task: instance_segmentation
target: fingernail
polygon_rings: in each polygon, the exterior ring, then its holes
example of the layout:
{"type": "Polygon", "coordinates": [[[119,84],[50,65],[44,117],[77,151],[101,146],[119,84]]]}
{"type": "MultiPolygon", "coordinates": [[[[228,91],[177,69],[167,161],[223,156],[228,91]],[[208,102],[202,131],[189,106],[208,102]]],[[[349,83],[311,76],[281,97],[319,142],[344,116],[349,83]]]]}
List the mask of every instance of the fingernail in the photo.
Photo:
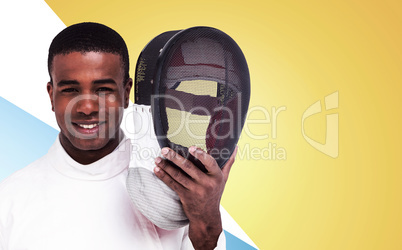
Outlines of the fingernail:
{"type": "Polygon", "coordinates": [[[196,146],[191,146],[189,149],[190,153],[194,153],[196,150],[196,146]]]}
{"type": "Polygon", "coordinates": [[[161,158],[159,157],[158,156],[155,160],[155,163],[158,164],[161,162],[161,158]]]}
{"type": "Polygon", "coordinates": [[[161,152],[163,155],[167,155],[168,151],[169,152],[168,148],[163,148],[161,151],[161,152]]]}
{"type": "Polygon", "coordinates": [[[160,170],[160,168],[159,167],[155,167],[154,170],[157,174],[160,170]]]}

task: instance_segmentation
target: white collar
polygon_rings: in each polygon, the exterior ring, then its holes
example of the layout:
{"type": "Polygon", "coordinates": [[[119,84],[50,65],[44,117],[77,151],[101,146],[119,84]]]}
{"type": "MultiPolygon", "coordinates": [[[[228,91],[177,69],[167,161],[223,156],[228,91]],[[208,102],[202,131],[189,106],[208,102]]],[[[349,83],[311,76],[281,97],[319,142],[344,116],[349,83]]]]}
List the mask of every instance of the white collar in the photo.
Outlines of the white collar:
{"type": "Polygon", "coordinates": [[[90,180],[97,181],[109,179],[119,174],[123,171],[128,168],[131,154],[131,141],[125,137],[123,139],[119,144],[114,151],[97,161],[90,164],[84,165],[77,162],[69,156],[61,144],[58,136],[55,143],[53,145],[49,150],[48,154],[51,159],[56,170],[62,174],[71,178],[83,180],[90,180]]]}

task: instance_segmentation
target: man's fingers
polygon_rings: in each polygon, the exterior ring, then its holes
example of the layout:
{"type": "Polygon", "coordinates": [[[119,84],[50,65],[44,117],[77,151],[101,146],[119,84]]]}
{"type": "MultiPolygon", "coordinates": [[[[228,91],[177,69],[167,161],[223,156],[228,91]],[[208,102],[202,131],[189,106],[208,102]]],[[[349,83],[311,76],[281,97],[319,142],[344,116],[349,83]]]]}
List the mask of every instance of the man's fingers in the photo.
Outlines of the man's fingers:
{"type": "Polygon", "coordinates": [[[222,174],[223,172],[225,182],[227,181],[229,174],[230,171],[232,166],[234,163],[236,155],[238,150],[238,146],[237,145],[234,151],[231,156],[222,169],[222,174]]]}
{"type": "Polygon", "coordinates": [[[186,159],[171,149],[169,148],[163,148],[161,152],[164,157],[172,162],[179,167],[185,172],[192,178],[196,180],[198,180],[203,177],[202,176],[203,172],[190,161],[186,159]]]}
{"type": "Polygon", "coordinates": [[[185,188],[182,184],[178,182],[168,174],[166,170],[170,168],[166,166],[169,164],[161,162],[154,168],[154,172],[158,178],[160,178],[165,184],[171,188],[177,193],[179,194],[183,192],[185,188]]]}
{"type": "Polygon", "coordinates": [[[189,152],[201,162],[205,167],[208,172],[212,174],[216,173],[220,171],[220,169],[214,158],[203,150],[194,146],[192,146],[189,148],[189,152]]]}

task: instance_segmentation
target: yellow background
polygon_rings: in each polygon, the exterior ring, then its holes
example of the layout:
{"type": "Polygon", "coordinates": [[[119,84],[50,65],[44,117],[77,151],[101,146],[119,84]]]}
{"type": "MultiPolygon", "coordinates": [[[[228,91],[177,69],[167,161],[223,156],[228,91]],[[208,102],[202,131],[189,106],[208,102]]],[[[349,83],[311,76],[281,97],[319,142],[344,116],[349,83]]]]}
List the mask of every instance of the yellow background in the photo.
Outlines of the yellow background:
{"type": "MultiPolygon", "coordinates": [[[[271,123],[249,125],[250,131],[257,135],[270,134],[270,139],[258,140],[243,135],[239,144],[240,150],[248,145],[252,148],[264,149],[270,141],[286,151],[286,160],[256,160],[238,159],[232,170],[222,201],[223,205],[260,249],[402,249],[401,143],[402,87],[402,1],[396,1],[228,1],[134,1],[122,0],[64,1],[46,0],[48,4],[66,25],[84,21],[97,21],[116,29],[126,40],[130,51],[133,75],[136,60],[144,45],[161,32],[199,25],[211,26],[222,30],[234,38],[242,49],[248,61],[252,83],[251,107],[261,106],[271,111],[271,107],[285,106],[286,110],[279,114],[277,124],[277,139],[272,138],[271,123]],[[339,91],[339,108],[310,117],[305,123],[307,135],[321,143],[325,142],[325,114],[339,113],[339,157],[334,159],[316,150],[305,141],[301,133],[301,116],[310,105],[335,91],[339,91]]],[[[263,118],[262,113],[255,112],[251,118],[263,118]]]]}

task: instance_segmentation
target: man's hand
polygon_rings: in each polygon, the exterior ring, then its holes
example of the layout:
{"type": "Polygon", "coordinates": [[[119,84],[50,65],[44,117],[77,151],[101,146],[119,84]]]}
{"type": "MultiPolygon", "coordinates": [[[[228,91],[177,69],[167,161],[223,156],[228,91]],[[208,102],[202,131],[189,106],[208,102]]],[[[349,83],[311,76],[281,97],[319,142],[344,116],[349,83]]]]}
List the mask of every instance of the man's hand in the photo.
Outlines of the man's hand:
{"type": "Polygon", "coordinates": [[[201,149],[194,146],[189,148],[189,152],[200,161],[206,167],[207,173],[203,172],[190,161],[181,156],[169,148],[162,148],[162,155],[168,160],[172,162],[180,168],[174,167],[167,161],[159,157],[155,159],[156,166],[154,170],[156,175],[179,195],[185,213],[190,221],[189,230],[189,236],[195,249],[214,249],[222,229],[222,223],[219,209],[221,197],[232,165],[233,165],[237,151],[237,147],[228,161],[222,169],[220,169],[214,158],[201,149]]]}

